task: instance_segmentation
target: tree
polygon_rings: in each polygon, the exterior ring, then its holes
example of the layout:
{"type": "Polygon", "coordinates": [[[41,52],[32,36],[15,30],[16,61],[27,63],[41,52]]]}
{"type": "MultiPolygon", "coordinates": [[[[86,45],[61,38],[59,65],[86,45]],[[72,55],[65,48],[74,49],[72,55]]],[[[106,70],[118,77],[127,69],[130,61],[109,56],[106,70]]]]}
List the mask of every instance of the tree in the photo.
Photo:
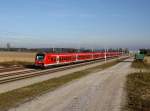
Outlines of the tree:
{"type": "Polygon", "coordinates": [[[10,43],[7,43],[6,46],[9,51],[11,47],[10,43]]]}

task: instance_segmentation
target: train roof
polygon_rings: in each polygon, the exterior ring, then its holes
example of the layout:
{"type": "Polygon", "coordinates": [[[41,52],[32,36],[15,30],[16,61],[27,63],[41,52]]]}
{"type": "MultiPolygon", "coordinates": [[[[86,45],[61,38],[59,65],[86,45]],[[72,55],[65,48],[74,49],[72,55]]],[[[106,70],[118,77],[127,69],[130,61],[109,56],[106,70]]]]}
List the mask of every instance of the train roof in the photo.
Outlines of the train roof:
{"type": "MultiPolygon", "coordinates": [[[[96,54],[103,53],[105,52],[84,52],[70,53],[69,52],[67,53],[68,52],[62,53],[54,53],[50,52],[52,53],[44,52],[39,52],[36,54],[42,54],[55,55],[72,55],[77,54],[81,55],[84,54],[82,55],[87,54],[94,54],[92,53],[96,54]]],[[[111,52],[112,53],[117,53],[115,52],[111,52]]],[[[111,53],[109,52],[107,52],[107,53],[111,53]]]]}

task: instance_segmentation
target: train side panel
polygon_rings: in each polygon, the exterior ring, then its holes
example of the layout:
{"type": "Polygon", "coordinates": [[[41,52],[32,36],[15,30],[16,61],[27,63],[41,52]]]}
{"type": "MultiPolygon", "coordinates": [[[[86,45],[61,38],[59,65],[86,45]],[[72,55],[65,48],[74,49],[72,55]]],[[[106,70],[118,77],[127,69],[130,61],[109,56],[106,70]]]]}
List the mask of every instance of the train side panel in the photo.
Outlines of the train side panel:
{"type": "Polygon", "coordinates": [[[38,66],[44,66],[44,67],[52,65],[63,64],[74,62],[84,61],[91,60],[100,59],[104,59],[106,55],[106,58],[117,57],[121,55],[121,53],[119,52],[92,52],[94,53],[90,52],[92,53],[60,53],[62,54],[47,53],[37,54],[37,55],[35,59],[35,65],[38,66]]]}

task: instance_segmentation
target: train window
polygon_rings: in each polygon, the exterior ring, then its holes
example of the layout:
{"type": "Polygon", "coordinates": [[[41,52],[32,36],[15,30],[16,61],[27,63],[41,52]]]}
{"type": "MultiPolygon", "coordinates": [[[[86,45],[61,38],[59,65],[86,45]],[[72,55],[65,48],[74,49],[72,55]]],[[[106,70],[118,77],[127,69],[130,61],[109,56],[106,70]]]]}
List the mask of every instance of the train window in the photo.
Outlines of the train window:
{"type": "Polygon", "coordinates": [[[78,56],[78,57],[80,60],[82,56],[78,56]]]}
{"type": "Polygon", "coordinates": [[[80,56],[76,57],[79,59],[80,59],[80,56]]]}
{"type": "Polygon", "coordinates": [[[51,60],[52,62],[56,61],[56,58],[52,57],[51,60]]]}
{"type": "Polygon", "coordinates": [[[43,61],[45,56],[44,54],[38,54],[37,53],[36,58],[38,61],[43,61]]]}

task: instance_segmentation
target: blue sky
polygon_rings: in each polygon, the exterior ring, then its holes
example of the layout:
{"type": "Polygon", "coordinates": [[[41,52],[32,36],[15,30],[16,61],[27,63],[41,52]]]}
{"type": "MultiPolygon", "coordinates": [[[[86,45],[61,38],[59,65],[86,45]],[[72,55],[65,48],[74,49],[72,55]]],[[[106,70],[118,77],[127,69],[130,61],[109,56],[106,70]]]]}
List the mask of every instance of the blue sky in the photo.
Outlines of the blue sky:
{"type": "Polygon", "coordinates": [[[107,47],[125,47],[133,49],[140,48],[150,48],[150,0],[0,0],[0,47],[4,47],[8,41],[14,47],[76,47],[74,48],[83,47],[87,47],[91,48],[100,47],[100,48],[107,47]]]}

